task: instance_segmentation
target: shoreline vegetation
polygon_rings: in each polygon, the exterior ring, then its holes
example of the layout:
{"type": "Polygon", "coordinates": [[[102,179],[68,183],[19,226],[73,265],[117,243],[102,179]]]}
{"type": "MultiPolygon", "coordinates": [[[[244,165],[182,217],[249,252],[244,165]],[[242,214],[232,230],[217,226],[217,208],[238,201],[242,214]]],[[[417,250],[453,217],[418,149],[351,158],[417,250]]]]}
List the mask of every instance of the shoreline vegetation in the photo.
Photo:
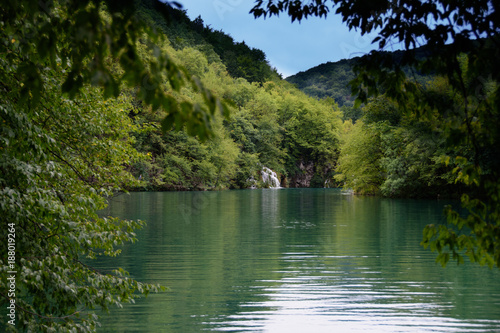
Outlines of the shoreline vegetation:
{"type": "MultiPolygon", "coordinates": [[[[137,101],[130,113],[135,123],[141,127],[141,131],[132,133],[136,149],[147,156],[145,160],[128,166],[128,170],[140,181],[140,185],[129,190],[156,191],[214,190],[248,188],[255,185],[249,180],[258,180],[257,187],[264,186],[260,173],[264,166],[276,172],[283,187],[338,187],[346,186],[358,194],[380,195],[390,197],[458,197],[462,191],[461,184],[454,184],[453,168],[444,164],[440,159],[448,151],[441,132],[432,123],[437,119],[419,120],[410,115],[404,115],[390,99],[383,95],[360,106],[355,106],[345,91],[354,74],[353,67],[358,60],[341,61],[327,72],[335,79],[341,93],[338,97],[336,92],[306,95],[322,81],[315,77],[316,71],[312,70],[308,80],[302,72],[283,81],[269,64],[263,52],[236,41],[222,31],[216,31],[204,24],[201,17],[191,21],[184,12],[155,1],[151,7],[142,2],[141,17],[166,34],[169,54],[192,74],[200,78],[208,88],[231,103],[229,118],[215,117],[213,138],[203,141],[189,136],[183,128],[178,131],[163,131],[161,125],[164,114],[151,112],[137,101]],[[296,83],[299,78],[308,85],[296,83]],[[295,85],[303,88],[304,92],[297,89],[295,85]]],[[[447,82],[439,77],[419,75],[418,80],[430,93],[447,94],[447,82]]],[[[192,98],[193,92],[182,90],[181,94],[192,98]]],[[[403,53],[397,52],[393,56],[400,59],[403,53]]]]}

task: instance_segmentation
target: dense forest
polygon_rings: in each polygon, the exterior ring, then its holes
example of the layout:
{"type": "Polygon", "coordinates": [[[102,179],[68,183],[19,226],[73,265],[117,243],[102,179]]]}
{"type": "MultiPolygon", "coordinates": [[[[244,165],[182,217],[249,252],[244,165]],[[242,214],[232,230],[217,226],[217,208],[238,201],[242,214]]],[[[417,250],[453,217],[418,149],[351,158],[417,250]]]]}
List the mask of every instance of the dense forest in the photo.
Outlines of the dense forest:
{"type": "MultiPolygon", "coordinates": [[[[177,119],[173,127],[165,121],[167,113],[164,109],[151,107],[135,88],[122,90],[120,108],[128,117],[122,121],[130,124],[128,139],[139,157],[123,165],[125,171],[138,181],[125,186],[130,190],[213,190],[272,186],[263,182],[261,174],[264,167],[276,171],[282,187],[349,187],[359,193],[398,196],[434,197],[456,194],[450,170],[439,160],[444,152],[438,134],[430,123],[405,118],[390,101],[382,97],[355,108],[348,84],[355,76],[352,68],[358,59],[325,64],[283,80],[267,61],[264,53],[204,24],[201,16],[191,21],[186,12],[159,1],[136,1],[137,8],[136,15],[164,37],[158,46],[189,74],[199,79],[208,90],[226,101],[230,116],[216,113],[211,125],[213,131],[209,138],[193,135],[197,131],[181,124],[177,119]]],[[[168,92],[175,83],[169,82],[163,88],[176,100],[203,104],[203,97],[197,94],[196,87],[186,86],[177,91],[168,92]]],[[[153,49],[146,41],[138,40],[138,56],[146,61],[151,61],[153,49]]],[[[429,89],[438,84],[439,78],[422,77],[429,89]]],[[[443,81],[439,88],[444,95],[446,89],[443,81]]],[[[119,65],[115,64],[115,72],[120,73],[119,65]]],[[[103,95],[101,102],[110,104],[103,95]]],[[[400,51],[391,57],[402,57],[400,51]]],[[[118,133],[121,128],[113,128],[118,133]]]]}
{"type": "MultiPolygon", "coordinates": [[[[151,3],[144,2],[141,15],[168,35],[169,53],[192,74],[197,76],[214,92],[232,103],[231,115],[228,119],[218,118],[215,123],[215,137],[207,141],[201,141],[186,134],[184,130],[164,133],[158,125],[163,117],[139,106],[134,110],[134,121],[148,130],[133,134],[136,148],[151,158],[130,166],[130,170],[143,184],[136,189],[159,190],[199,190],[264,186],[260,174],[263,167],[268,167],[278,173],[283,187],[350,187],[357,193],[404,197],[442,197],[459,194],[460,187],[455,185],[451,167],[446,167],[441,158],[446,152],[439,132],[430,121],[422,121],[402,115],[395,104],[383,96],[355,108],[348,83],[355,77],[353,67],[359,59],[344,60],[336,63],[324,64],[284,80],[280,78],[267,62],[262,51],[253,49],[223,33],[204,26],[200,17],[191,22],[185,12],[157,2],[151,3]]],[[[427,90],[446,95],[446,83],[438,78],[413,73],[427,90]]],[[[390,55],[395,59],[402,58],[402,51],[390,55]]],[[[180,94],[193,95],[188,90],[180,94]]]]}
{"type": "Polygon", "coordinates": [[[355,78],[353,67],[356,62],[357,58],[353,59],[346,59],[335,62],[330,62],[316,66],[303,72],[287,77],[286,81],[292,83],[298,88],[307,94],[321,99],[329,97],[333,98],[340,107],[346,106],[351,107],[354,105],[354,100],[348,83],[355,78]]]}
{"type": "MultiPolygon", "coordinates": [[[[161,124],[165,116],[164,111],[152,111],[137,99],[131,100],[130,119],[141,130],[131,133],[135,148],[147,157],[126,167],[141,182],[131,190],[205,190],[233,188],[266,187],[261,178],[261,168],[266,167],[276,171],[283,187],[349,187],[359,193],[392,196],[433,197],[450,195],[459,193],[453,183],[452,169],[445,166],[440,159],[444,153],[443,143],[430,123],[404,118],[395,105],[381,97],[361,107],[354,107],[348,84],[355,76],[352,68],[358,59],[321,65],[304,73],[300,73],[284,81],[268,63],[264,53],[237,41],[223,32],[205,26],[201,17],[191,21],[185,12],[158,1],[142,1],[139,8],[141,18],[166,35],[165,47],[170,55],[192,75],[197,77],[218,96],[222,96],[231,106],[230,117],[217,116],[214,122],[214,136],[208,140],[201,140],[188,134],[185,128],[165,132],[161,124]]],[[[184,87],[178,94],[196,102],[195,92],[184,87]]],[[[419,80],[430,90],[437,78],[419,76],[419,80]]],[[[401,57],[401,51],[390,56],[396,58],[401,57]]]]}
{"type": "MultiPolygon", "coordinates": [[[[319,100],[308,96],[282,79],[270,65],[263,52],[236,41],[222,31],[216,31],[204,25],[200,16],[192,22],[185,12],[158,1],[143,1],[140,8],[140,16],[167,36],[165,44],[169,54],[191,74],[197,77],[218,96],[223,97],[231,106],[230,117],[217,116],[214,122],[214,136],[206,142],[188,135],[185,129],[163,132],[161,122],[165,115],[161,111],[153,112],[138,101],[133,102],[134,106],[130,113],[134,123],[142,129],[138,132],[132,132],[136,149],[147,156],[146,160],[129,165],[129,170],[141,183],[137,190],[205,190],[231,188],[265,187],[271,185],[262,183],[261,171],[264,166],[276,171],[283,187],[321,187],[332,178],[339,151],[339,136],[341,125],[341,114],[337,104],[330,99],[319,100]]],[[[196,98],[193,91],[185,88],[178,93],[184,98],[196,98]]]]}
{"type": "MultiPolygon", "coordinates": [[[[447,167],[442,159],[448,154],[442,128],[438,128],[438,119],[420,119],[398,107],[396,103],[383,94],[362,105],[355,106],[354,98],[351,93],[350,83],[356,76],[354,68],[363,59],[354,58],[319,65],[304,72],[298,73],[285,79],[309,95],[321,99],[333,99],[340,107],[343,123],[341,134],[340,154],[337,160],[333,184],[354,189],[356,193],[381,195],[391,197],[454,197],[461,193],[462,187],[454,182],[455,178],[452,169],[447,167]]],[[[435,75],[416,72],[409,67],[405,67],[404,72],[415,80],[426,93],[437,95],[451,104],[457,102],[448,99],[452,92],[445,79],[435,75]]],[[[393,62],[397,63],[404,55],[404,51],[387,52],[393,62]]],[[[423,59],[430,53],[424,47],[416,50],[416,57],[423,59]]],[[[467,58],[464,54],[461,66],[466,66],[467,58]]],[[[410,109],[417,109],[418,105],[406,105],[410,109]]],[[[492,93],[494,86],[490,84],[488,93],[492,93]]],[[[463,154],[457,150],[456,154],[463,154]]]]}

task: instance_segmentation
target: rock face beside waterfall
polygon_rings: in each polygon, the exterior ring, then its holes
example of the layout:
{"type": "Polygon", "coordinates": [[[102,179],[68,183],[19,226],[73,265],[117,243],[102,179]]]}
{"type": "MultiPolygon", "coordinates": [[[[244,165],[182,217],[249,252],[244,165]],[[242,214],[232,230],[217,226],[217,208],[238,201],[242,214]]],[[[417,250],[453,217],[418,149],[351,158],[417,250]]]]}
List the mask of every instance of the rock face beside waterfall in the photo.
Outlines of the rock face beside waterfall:
{"type": "Polygon", "coordinates": [[[301,188],[318,188],[325,187],[325,179],[327,179],[327,175],[332,172],[331,171],[330,167],[324,167],[318,175],[318,171],[313,162],[301,162],[298,166],[299,171],[292,175],[288,177],[287,182],[288,187],[301,188]]]}
{"type": "Polygon", "coordinates": [[[263,183],[267,185],[271,188],[278,188],[282,187],[276,173],[272,170],[266,167],[263,167],[261,171],[261,175],[262,177],[263,183]]]}
{"type": "MultiPolygon", "coordinates": [[[[331,169],[328,167],[323,168],[322,173],[318,174],[313,162],[303,163],[302,161],[298,166],[298,171],[294,174],[286,178],[282,176],[281,182],[276,172],[267,167],[263,166],[261,170],[261,177],[264,187],[275,188],[287,187],[290,188],[307,188],[311,187],[316,188],[326,187],[325,176],[330,173],[331,169]]],[[[252,178],[251,180],[253,185],[249,188],[257,188],[257,181],[252,178]]]]}
{"type": "Polygon", "coordinates": [[[314,176],[314,166],[313,162],[308,162],[310,163],[305,164],[301,162],[299,166],[300,171],[290,177],[288,183],[288,187],[301,188],[307,188],[311,186],[311,181],[314,176]]]}

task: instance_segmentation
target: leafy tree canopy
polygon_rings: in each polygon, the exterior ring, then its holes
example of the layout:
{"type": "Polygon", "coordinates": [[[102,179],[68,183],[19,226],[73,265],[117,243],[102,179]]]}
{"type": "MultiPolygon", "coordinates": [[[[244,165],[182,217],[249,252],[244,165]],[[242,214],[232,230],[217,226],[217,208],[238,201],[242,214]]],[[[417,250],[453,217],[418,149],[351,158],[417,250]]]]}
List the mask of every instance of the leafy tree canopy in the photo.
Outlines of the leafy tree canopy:
{"type": "Polygon", "coordinates": [[[440,115],[436,127],[446,140],[447,153],[441,157],[445,165],[454,165],[455,181],[468,186],[468,193],[462,196],[462,205],[470,212],[465,217],[449,207],[445,211],[452,226],[428,226],[424,232],[423,245],[439,252],[438,260],[444,265],[452,258],[459,262],[463,261],[463,250],[472,261],[500,267],[500,164],[498,159],[500,139],[500,84],[500,18],[498,1],[485,0],[471,1],[356,0],[352,1],[338,0],[299,1],[291,0],[258,0],[251,12],[256,17],[277,15],[285,11],[293,20],[300,20],[313,16],[326,17],[332,7],[350,29],[360,30],[361,34],[376,33],[373,43],[378,43],[379,49],[362,58],[356,67],[357,77],[351,83],[352,93],[357,96],[358,102],[367,102],[368,98],[383,93],[398,104],[399,109],[422,118],[434,119],[436,112],[440,115]],[[438,75],[446,82],[446,90],[438,93],[431,89],[423,89],[421,84],[407,75],[403,69],[409,66],[420,73],[438,75]],[[395,59],[382,49],[394,43],[400,43],[406,49],[400,59],[395,59]],[[424,58],[418,57],[415,50],[423,46],[429,54],[424,58]]]}
{"type": "Polygon", "coordinates": [[[163,123],[166,129],[189,121],[192,133],[204,138],[211,136],[210,120],[217,109],[227,114],[228,110],[223,103],[182,67],[177,65],[158,45],[162,37],[135,16],[135,0],[122,1],[57,0],[53,1],[19,1],[6,3],[0,10],[2,29],[2,42],[0,46],[0,53],[8,55],[6,61],[10,61],[18,55],[22,60],[16,71],[16,76],[20,82],[24,83],[20,90],[20,99],[29,105],[36,106],[45,88],[41,71],[47,66],[55,68],[58,64],[66,68],[61,88],[71,98],[75,97],[86,83],[102,87],[105,97],[118,97],[123,82],[138,89],[138,97],[155,109],[162,108],[169,111],[163,123]],[[188,84],[204,97],[204,104],[193,104],[186,101],[179,101],[161,88],[166,80],[175,91],[188,84]],[[146,43],[154,56],[145,62],[138,54],[138,42],[146,43]],[[121,73],[113,72],[109,57],[116,59],[122,69],[121,73]]]}

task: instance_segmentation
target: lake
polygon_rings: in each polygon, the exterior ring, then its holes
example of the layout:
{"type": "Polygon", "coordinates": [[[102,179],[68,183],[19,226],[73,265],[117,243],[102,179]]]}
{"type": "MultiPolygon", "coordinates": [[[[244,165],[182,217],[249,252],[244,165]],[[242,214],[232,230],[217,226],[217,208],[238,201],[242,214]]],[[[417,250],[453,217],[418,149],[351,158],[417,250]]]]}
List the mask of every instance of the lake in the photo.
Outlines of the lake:
{"type": "Polygon", "coordinates": [[[431,223],[444,223],[443,208],[448,202],[432,200],[402,200],[346,195],[335,189],[265,189],[210,192],[133,193],[116,197],[105,213],[123,218],[147,220],[147,226],[138,232],[138,242],[125,246],[120,257],[99,262],[98,267],[122,267],[138,280],[166,285],[170,291],[150,295],[120,309],[112,309],[110,314],[103,317],[101,332],[358,332],[500,332],[500,271],[467,263],[459,266],[451,262],[444,269],[434,261],[436,254],[420,247],[424,225],[431,223]]]}

